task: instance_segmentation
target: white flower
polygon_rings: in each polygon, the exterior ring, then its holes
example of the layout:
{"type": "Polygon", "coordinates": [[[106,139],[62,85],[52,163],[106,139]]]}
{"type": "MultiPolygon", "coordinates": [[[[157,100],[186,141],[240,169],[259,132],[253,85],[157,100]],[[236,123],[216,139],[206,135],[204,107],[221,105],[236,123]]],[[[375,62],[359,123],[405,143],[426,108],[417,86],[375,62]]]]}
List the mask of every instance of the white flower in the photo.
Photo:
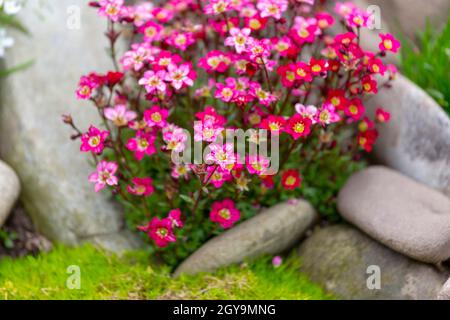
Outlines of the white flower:
{"type": "Polygon", "coordinates": [[[21,9],[22,7],[22,1],[20,0],[0,0],[0,7],[6,14],[11,15],[17,14],[21,9]]]}
{"type": "Polygon", "coordinates": [[[11,47],[14,43],[14,39],[6,35],[6,30],[4,29],[0,29],[0,58],[2,58],[3,57],[5,52],[5,48],[11,47]]]}

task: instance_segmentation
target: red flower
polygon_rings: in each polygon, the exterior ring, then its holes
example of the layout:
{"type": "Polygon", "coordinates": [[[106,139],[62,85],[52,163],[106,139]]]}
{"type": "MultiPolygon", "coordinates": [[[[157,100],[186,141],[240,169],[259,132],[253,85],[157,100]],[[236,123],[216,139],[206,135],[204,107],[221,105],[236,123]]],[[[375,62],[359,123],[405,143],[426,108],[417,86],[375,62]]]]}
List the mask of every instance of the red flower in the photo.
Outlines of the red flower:
{"type": "Polygon", "coordinates": [[[105,83],[110,87],[112,87],[121,82],[124,76],[125,75],[121,72],[113,72],[111,71],[107,73],[105,77],[105,83]]]}
{"type": "Polygon", "coordinates": [[[343,90],[329,90],[327,98],[327,102],[331,104],[338,110],[343,110],[347,104],[347,100],[345,97],[345,91],[343,90]]]}
{"type": "Polygon", "coordinates": [[[289,190],[294,190],[300,186],[302,181],[297,170],[288,170],[283,173],[281,182],[284,189],[289,190]]]}
{"type": "Polygon", "coordinates": [[[359,120],[364,114],[365,112],[365,108],[361,100],[357,98],[356,98],[349,101],[348,102],[344,110],[345,114],[355,120],[359,120]]]}
{"type": "Polygon", "coordinates": [[[306,81],[307,82],[311,82],[313,78],[311,73],[311,69],[309,65],[303,62],[298,62],[295,66],[295,74],[297,79],[306,81]]]}
{"type": "Polygon", "coordinates": [[[147,226],[138,227],[139,230],[147,233],[150,238],[154,240],[157,246],[162,248],[167,246],[169,242],[175,242],[176,238],[173,232],[172,224],[172,220],[168,219],[168,218],[160,220],[160,219],[155,217],[147,226]]]}
{"type": "Polygon", "coordinates": [[[376,111],[376,120],[381,123],[389,122],[391,117],[391,114],[383,109],[381,108],[377,108],[376,111]]]}
{"type": "Polygon", "coordinates": [[[211,221],[219,223],[225,230],[232,227],[236,221],[240,220],[240,212],[235,206],[234,202],[230,199],[226,199],[221,202],[214,202],[212,206],[212,210],[210,213],[210,217],[211,221]]]}
{"type": "Polygon", "coordinates": [[[260,129],[265,129],[271,131],[272,134],[279,134],[283,132],[286,121],[283,117],[279,116],[270,115],[262,121],[260,125],[260,129]]]}
{"type": "Polygon", "coordinates": [[[289,119],[287,124],[286,127],[286,132],[289,134],[296,140],[302,137],[305,137],[309,135],[311,131],[312,121],[311,119],[304,117],[299,114],[295,114],[294,116],[289,119]]]}
{"type": "Polygon", "coordinates": [[[274,182],[273,175],[262,175],[260,176],[261,182],[263,187],[267,189],[272,189],[274,186],[274,182]]]}
{"type": "Polygon", "coordinates": [[[365,151],[370,152],[372,151],[374,143],[375,143],[378,137],[378,133],[376,129],[371,129],[373,130],[367,130],[363,132],[360,132],[357,137],[357,141],[358,145],[364,149],[365,151]]]}
{"type": "Polygon", "coordinates": [[[377,81],[373,80],[370,76],[366,76],[362,81],[362,86],[364,91],[368,93],[378,93],[378,86],[377,81]]]}
{"type": "Polygon", "coordinates": [[[278,67],[277,72],[281,78],[281,82],[283,86],[289,88],[293,86],[296,80],[295,67],[292,63],[287,65],[281,66],[278,67]]]}
{"type": "Polygon", "coordinates": [[[320,75],[327,72],[329,66],[327,61],[325,60],[317,60],[313,58],[312,57],[310,61],[310,65],[311,73],[314,75],[320,75]]]}

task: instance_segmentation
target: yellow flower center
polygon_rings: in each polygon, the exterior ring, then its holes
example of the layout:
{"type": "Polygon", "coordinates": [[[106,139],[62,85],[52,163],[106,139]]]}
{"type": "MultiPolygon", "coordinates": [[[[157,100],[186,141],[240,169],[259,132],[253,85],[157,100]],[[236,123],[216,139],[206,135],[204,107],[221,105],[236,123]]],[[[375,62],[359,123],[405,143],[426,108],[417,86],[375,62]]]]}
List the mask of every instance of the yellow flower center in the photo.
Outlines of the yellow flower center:
{"type": "Polygon", "coordinates": [[[162,117],[160,113],[158,112],[154,112],[151,116],[152,121],[156,122],[160,122],[162,119],[162,117]]]}
{"type": "Polygon", "coordinates": [[[219,216],[220,216],[224,219],[229,220],[231,218],[231,214],[229,210],[229,209],[224,208],[219,211],[219,216]]]}

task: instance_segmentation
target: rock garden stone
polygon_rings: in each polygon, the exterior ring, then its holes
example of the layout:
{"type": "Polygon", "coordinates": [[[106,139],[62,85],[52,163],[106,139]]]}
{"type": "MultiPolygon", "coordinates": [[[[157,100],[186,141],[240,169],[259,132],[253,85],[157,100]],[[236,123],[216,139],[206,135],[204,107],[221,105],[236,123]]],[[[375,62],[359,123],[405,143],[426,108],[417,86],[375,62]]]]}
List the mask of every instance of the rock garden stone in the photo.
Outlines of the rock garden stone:
{"type": "Polygon", "coordinates": [[[440,292],[438,294],[438,300],[450,300],[450,278],[449,278],[442,288],[440,292]]]}
{"type": "Polygon", "coordinates": [[[443,284],[448,277],[447,273],[438,271],[434,266],[415,261],[395,252],[371,239],[359,231],[347,225],[337,225],[316,230],[300,247],[299,253],[302,264],[301,271],[305,273],[314,281],[322,285],[326,290],[342,299],[381,299],[392,300],[435,299],[443,284]]]}
{"type": "Polygon", "coordinates": [[[375,145],[374,154],[379,162],[421,182],[431,187],[441,190],[450,197],[450,119],[440,106],[424,91],[403,76],[399,76],[393,83],[393,87],[388,90],[384,90],[378,95],[367,102],[368,110],[373,110],[380,105],[392,114],[391,121],[383,126],[378,140],[375,145]]]}
{"type": "Polygon", "coordinates": [[[0,154],[18,173],[23,184],[22,202],[40,232],[50,239],[69,244],[76,244],[85,240],[96,242],[96,238],[107,239],[128,248],[134,241],[128,243],[121,232],[122,226],[120,212],[111,202],[95,193],[87,178],[94,169],[87,161],[87,156],[79,153],[79,144],[69,141],[70,129],[61,122],[61,115],[68,110],[77,111],[77,125],[86,130],[91,123],[95,124],[96,110],[87,104],[76,100],[75,91],[80,75],[89,73],[93,70],[112,70],[112,62],[98,58],[104,56],[107,40],[102,41],[102,35],[105,27],[104,20],[97,17],[95,10],[80,10],[80,24],[77,28],[77,8],[85,8],[86,2],[79,0],[61,0],[55,2],[50,6],[43,6],[37,1],[30,1],[19,17],[32,33],[32,37],[16,36],[16,46],[9,51],[6,62],[8,68],[32,59],[34,63],[31,67],[13,74],[2,82],[0,96],[0,154]],[[112,241],[116,237],[120,238],[118,242],[112,241]],[[68,7],[75,9],[69,12],[68,7]]]}
{"type": "Polygon", "coordinates": [[[200,272],[211,272],[221,267],[236,263],[242,262],[246,259],[253,258],[266,254],[270,255],[277,254],[291,247],[304,236],[307,230],[311,227],[318,217],[314,209],[308,202],[301,200],[297,200],[280,204],[264,211],[252,218],[244,222],[216,237],[206,243],[179,266],[175,273],[176,276],[182,273],[193,274],[200,272]]]}
{"type": "Polygon", "coordinates": [[[0,162],[0,228],[1,228],[11,211],[20,194],[20,183],[18,178],[16,174],[8,165],[1,161],[0,162]]]}
{"type": "Polygon", "coordinates": [[[353,224],[373,238],[394,250],[410,257],[424,262],[437,263],[450,259],[450,199],[438,191],[425,186],[397,172],[382,166],[374,166],[354,174],[340,191],[337,202],[339,211],[345,220],[353,224]]]}

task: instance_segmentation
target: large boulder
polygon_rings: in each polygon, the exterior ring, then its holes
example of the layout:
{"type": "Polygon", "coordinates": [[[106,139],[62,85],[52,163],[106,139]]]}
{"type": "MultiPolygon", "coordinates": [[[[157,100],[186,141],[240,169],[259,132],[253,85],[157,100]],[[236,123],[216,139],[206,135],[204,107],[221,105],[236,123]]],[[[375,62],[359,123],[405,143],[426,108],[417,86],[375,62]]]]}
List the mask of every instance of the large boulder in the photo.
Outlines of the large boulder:
{"type": "Polygon", "coordinates": [[[6,220],[19,196],[20,190],[20,183],[18,178],[14,171],[6,164],[0,160],[0,229],[6,220]]]}
{"type": "Polygon", "coordinates": [[[50,239],[69,244],[76,244],[82,241],[102,242],[109,248],[107,241],[114,241],[116,249],[132,247],[136,242],[124,240],[122,231],[123,225],[120,212],[109,199],[93,192],[93,186],[89,184],[87,177],[94,169],[88,162],[88,157],[79,153],[79,144],[69,141],[70,130],[61,122],[61,114],[71,111],[75,116],[77,124],[85,130],[92,123],[97,124],[96,110],[88,103],[77,101],[74,94],[79,77],[92,71],[106,72],[113,67],[105,52],[107,41],[103,34],[106,24],[105,19],[97,17],[94,9],[88,7],[84,0],[58,0],[50,6],[44,6],[36,1],[30,1],[18,17],[32,32],[31,38],[17,35],[15,47],[8,51],[6,66],[11,67],[32,59],[34,63],[31,67],[13,74],[2,82],[0,96],[0,154],[17,172],[22,182],[23,189],[21,200],[40,232],[50,239]],[[78,30],[76,26],[78,11],[81,15],[78,30]],[[118,241],[112,240],[118,236],[118,241]]]}
{"type": "Polygon", "coordinates": [[[346,225],[338,225],[316,230],[300,247],[299,253],[302,264],[301,271],[305,273],[314,281],[318,283],[331,293],[342,299],[357,300],[375,299],[392,300],[435,299],[443,284],[448,277],[448,273],[438,271],[433,266],[414,261],[393,251],[374,241],[359,231],[346,225]]]}
{"type": "Polygon", "coordinates": [[[434,263],[445,261],[450,258],[450,199],[438,191],[425,186],[397,172],[382,166],[372,166],[353,175],[339,193],[337,203],[338,209],[344,219],[355,225],[369,235],[385,245],[412,258],[425,262],[434,263]]]}
{"type": "Polygon", "coordinates": [[[393,83],[393,87],[382,91],[379,95],[373,97],[367,103],[368,109],[373,111],[377,107],[381,106],[391,113],[392,117],[390,122],[381,127],[379,139],[375,145],[374,154],[378,162],[392,168],[429,186],[440,190],[450,197],[450,119],[440,106],[424,91],[403,76],[399,76],[393,83]]]}
{"type": "Polygon", "coordinates": [[[442,288],[438,294],[437,300],[450,300],[450,278],[449,278],[442,288]]]}
{"type": "Polygon", "coordinates": [[[194,274],[200,272],[210,272],[224,266],[244,261],[244,260],[268,254],[277,254],[291,247],[304,236],[306,232],[318,218],[317,214],[314,209],[308,202],[301,200],[297,200],[292,202],[282,203],[264,211],[252,218],[244,222],[216,237],[206,243],[181,264],[175,272],[175,276],[183,273],[190,274],[194,274]]]}

